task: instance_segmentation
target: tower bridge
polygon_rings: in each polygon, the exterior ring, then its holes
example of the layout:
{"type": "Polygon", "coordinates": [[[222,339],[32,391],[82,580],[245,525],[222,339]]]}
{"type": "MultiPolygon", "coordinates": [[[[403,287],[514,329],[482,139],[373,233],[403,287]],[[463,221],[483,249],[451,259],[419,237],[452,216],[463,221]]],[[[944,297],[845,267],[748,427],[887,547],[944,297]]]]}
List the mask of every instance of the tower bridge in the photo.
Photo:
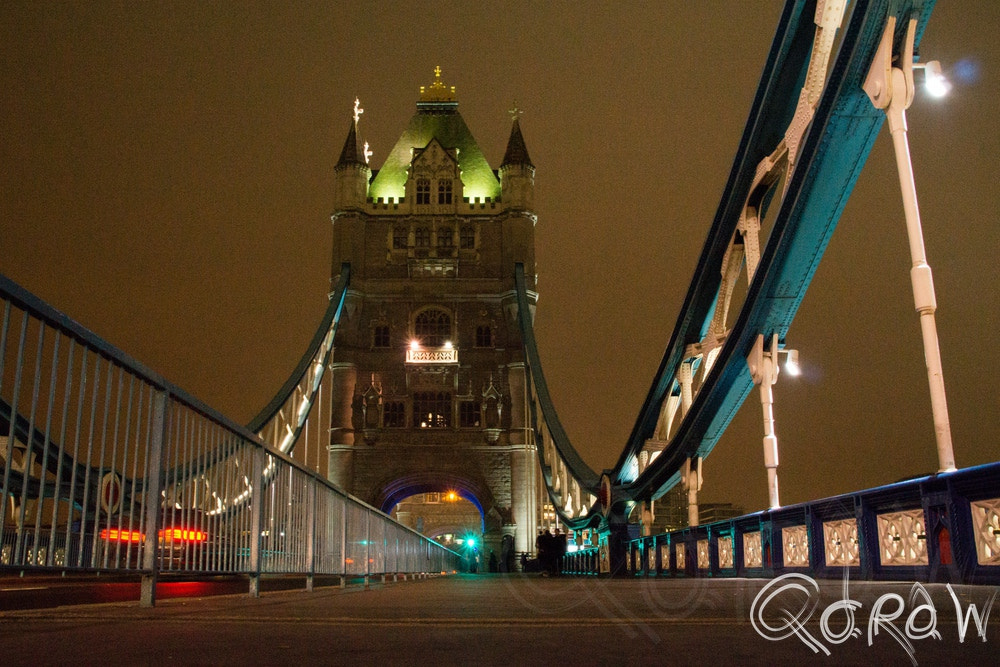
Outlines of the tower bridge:
{"type": "Polygon", "coordinates": [[[1000,463],[959,470],[950,440],[934,328],[935,293],[919,235],[919,219],[905,147],[905,113],[921,63],[914,54],[935,4],[929,0],[789,1],[783,11],[737,154],[679,316],[636,422],[613,469],[593,471],[570,443],[548,388],[532,324],[536,305],[534,168],[515,107],[502,163],[491,169],[458,110],[457,94],[438,71],[421,91],[415,114],[379,170],[371,168],[360,101],[356,101],[334,175],[332,276],[329,308],[289,379],[254,419],[243,425],[217,412],[6,278],[0,279],[0,432],[3,571],[125,573],[141,577],[143,603],[153,605],[160,576],[246,575],[255,594],[263,574],[289,574],[364,579],[456,571],[475,561],[474,547],[447,548],[388,516],[402,500],[422,494],[454,493],[474,503],[484,546],[502,558],[534,551],[536,529],[551,519],[572,531],[575,550],[563,563],[564,572],[675,578],[809,576],[981,583],[1000,583],[1000,463]],[[771,389],[787,357],[786,335],[885,118],[896,141],[914,262],[913,285],[925,343],[940,470],[933,475],[784,507],[777,482],[780,463],[771,389]],[[768,509],[700,526],[697,509],[703,464],[741,404],[756,392],[763,410],[761,479],[767,479],[768,509]],[[679,485],[691,509],[688,527],[656,534],[656,503],[679,485]]]}

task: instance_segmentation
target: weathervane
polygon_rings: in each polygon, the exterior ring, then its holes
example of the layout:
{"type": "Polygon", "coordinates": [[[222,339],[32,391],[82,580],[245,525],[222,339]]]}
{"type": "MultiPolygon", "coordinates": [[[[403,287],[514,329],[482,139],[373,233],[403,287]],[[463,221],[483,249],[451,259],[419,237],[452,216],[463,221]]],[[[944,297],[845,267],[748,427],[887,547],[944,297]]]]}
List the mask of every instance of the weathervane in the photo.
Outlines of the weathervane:
{"type": "Polygon", "coordinates": [[[518,120],[519,116],[523,114],[523,110],[519,109],[515,100],[512,108],[507,111],[511,115],[512,121],[518,120]]]}
{"type": "Polygon", "coordinates": [[[360,102],[357,97],[354,102],[354,112],[353,119],[354,117],[355,126],[357,126],[360,116],[364,111],[360,106],[360,102]]]}

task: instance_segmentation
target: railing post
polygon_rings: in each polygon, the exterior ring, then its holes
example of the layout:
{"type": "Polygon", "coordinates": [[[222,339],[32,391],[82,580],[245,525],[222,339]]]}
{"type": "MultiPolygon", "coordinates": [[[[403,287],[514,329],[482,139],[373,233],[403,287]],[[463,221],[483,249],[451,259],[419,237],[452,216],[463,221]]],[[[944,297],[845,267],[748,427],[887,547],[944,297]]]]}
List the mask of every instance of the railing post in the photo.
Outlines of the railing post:
{"type": "Polygon", "coordinates": [[[251,536],[250,549],[249,575],[250,579],[249,593],[251,597],[260,597],[260,582],[262,558],[261,548],[264,514],[263,506],[264,500],[266,453],[263,447],[252,445],[254,449],[254,480],[256,485],[251,494],[251,527],[253,532],[251,536]]]}
{"type": "Polygon", "coordinates": [[[308,511],[306,545],[307,575],[306,587],[309,592],[313,591],[314,582],[316,549],[315,548],[316,522],[317,490],[317,483],[315,479],[308,479],[307,503],[308,511]]]}
{"type": "Polygon", "coordinates": [[[365,560],[364,587],[367,591],[370,587],[371,561],[371,512],[366,510],[365,515],[366,519],[365,560]]]}
{"type": "Polygon", "coordinates": [[[347,528],[347,498],[344,496],[342,504],[342,521],[340,522],[341,528],[341,549],[342,575],[340,581],[340,587],[345,589],[347,577],[347,540],[346,536],[347,528]]]}
{"type": "Polygon", "coordinates": [[[149,464],[143,496],[145,511],[144,524],[146,528],[146,535],[144,544],[140,593],[140,607],[151,607],[155,605],[155,597],[159,568],[159,535],[161,516],[162,472],[165,458],[168,423],[168,413],[170,398],[168,391],[157,391],[154,395],[149,454],[149,464]]]}

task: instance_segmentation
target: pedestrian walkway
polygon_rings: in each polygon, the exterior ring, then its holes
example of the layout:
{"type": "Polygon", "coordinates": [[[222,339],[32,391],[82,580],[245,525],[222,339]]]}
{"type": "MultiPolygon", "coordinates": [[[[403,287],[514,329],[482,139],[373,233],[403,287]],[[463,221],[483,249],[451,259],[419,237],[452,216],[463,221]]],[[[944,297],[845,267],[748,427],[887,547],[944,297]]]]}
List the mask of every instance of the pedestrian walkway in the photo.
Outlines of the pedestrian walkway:
{"type": "Polygon", "coordinates": [[[972,603],[981,617],[999,589],[990,587],[927,585],[911,600],[910,584],[849,582],[848,597],[858,603],[847,631],[843,581],[821,581],[808,599],[803,593],[814,586],[808,577],[774,581],[734,579],[649,579],[545,578],[535,575],[456,575],[382,584],[268,592],[257,598],[239,595],[160,600],[155,608],[142,608],[135,602],[0,612],[0,653],[4,665],[51,664],[360,665],[638,665],[817,664],[830,665],[911,664],[907,645],[917,664],[994,664],[1000,643],[1000,621],[985,619],[985,642],[971,619],[961,642],[955,599],[966,615],[972,603]],[[904,608],[895,620],[875,624],[877,632],[869,646],[870,617],[889,618],[898,608],[896,595],[904,608]],[[787,614],[797,615],[802,624],[798,634],[788,629],[787,614]],[[916,637],[932,623],[942,639],[916,637]]]}

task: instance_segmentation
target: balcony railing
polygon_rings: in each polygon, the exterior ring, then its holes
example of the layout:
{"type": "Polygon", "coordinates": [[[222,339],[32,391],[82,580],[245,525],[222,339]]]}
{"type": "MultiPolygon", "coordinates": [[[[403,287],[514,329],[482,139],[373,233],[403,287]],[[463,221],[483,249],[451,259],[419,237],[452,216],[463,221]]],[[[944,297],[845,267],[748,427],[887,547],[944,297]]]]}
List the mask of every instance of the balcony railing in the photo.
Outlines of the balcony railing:
{"type": "Polygon", "coordinates": [[[431,364],[435,365],[446,364],[458,364],[458,350],[452,347],[441,347],[439,348],[408,348],[406,351],[406,357],[405,362],[408,364],[431,364]]]}

